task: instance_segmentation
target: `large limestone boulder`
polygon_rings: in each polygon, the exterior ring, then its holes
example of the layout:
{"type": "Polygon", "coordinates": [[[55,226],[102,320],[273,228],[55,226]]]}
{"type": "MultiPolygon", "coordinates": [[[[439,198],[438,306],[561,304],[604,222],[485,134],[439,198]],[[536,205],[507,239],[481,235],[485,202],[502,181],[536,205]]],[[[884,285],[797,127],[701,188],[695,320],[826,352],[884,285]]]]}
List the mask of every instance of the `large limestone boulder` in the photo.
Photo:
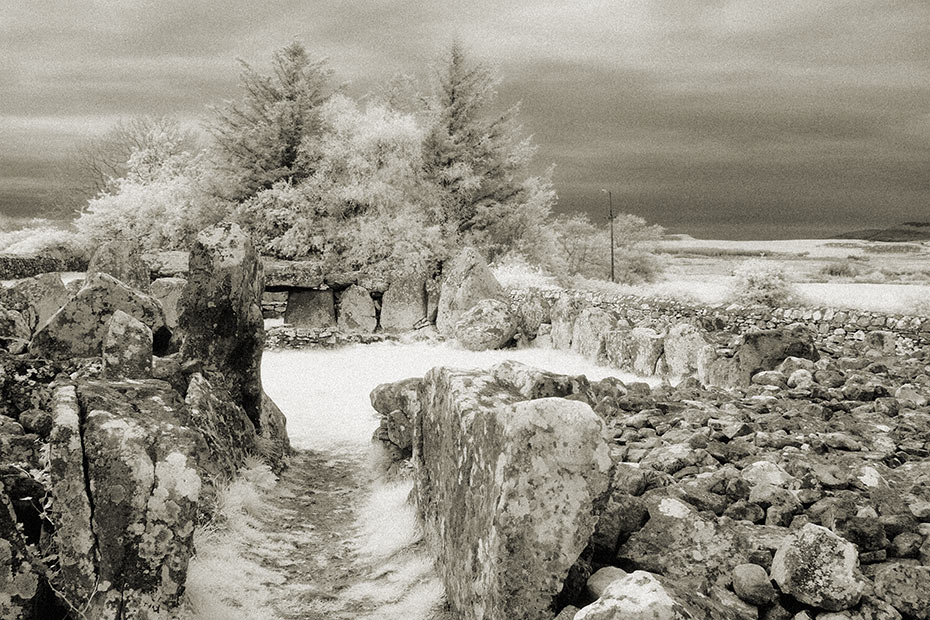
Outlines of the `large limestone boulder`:
{"type": "Polygon", "coordinates": [[[176,277],[165,277],[154,280],[150,286],[150,294],[161,303],[165,315],[165,319],[168,329],[174,332],[178,326],[179,308],[182,295],[185,287],[187,283],[187,279],[176,277]]]}
{"type": "Polygon", "coordinates": [[[0,339],[9,340],[11,339],[24,341],[28,341],[31,335],[31,331],[26,320],[20,312],[0,308],[0,339]]]}
{"type": "Polygon", "coordinates": [[[725,620],[741,618],[740,610],[730,608],[699,594],[682,589],[674,580],[645,571],[638,570],[610,582],[595,602],[579,610],[574,616],[574,620],[692,620],[703,619],[725,620]]]}
{"type": "Polygon", "coordinates": [[[903,564],[891,564],[880,569],[875,578],[875,586],[876,594],[896,609],[910,618],[917,620],[930,620],[930,566],[916,566],[903,564]]]}
{"type": "Polygon", "coordinates": [[[60,572],[53,584],[72,601],[87,601],[93,592],[96,578],[95,559],[95,535],[92,528],[90,499],[85,486],[86,476],[80,425],[81,413],[74,385],[62,385],[55,390],[52,405],[53,425],[49,441],[49,470],[51,507],[49,511],[50,518],[55,527],[54,539],[59,557],[60,572]]]}
{"type": "Polygon", "coordinates": [[[783,592],[790,595],[802,603],[830,611],[841,611],[855,606],[862,596],[865,585],[859,573],[858,554],[855,545],[838,536],[826,528],[813,524],[807,524],[784,541],[777,551],[772,561],[771,576],[783,592]]]}
{"type": "Polygon", "coordinates": [[[149,295],[131,288],[114,277],[104,273],[95,273],[87,278],[82,288],[35,333],[29,346],[30,352],[49,359],[62,360],[100,355],[109,319],[119,309],[140,321],[152,330],[154,352],[158,354],[166,348],[171,336],[160,304],[149,295]]]}
{"type": "Polygon", "coordinates": [[[671,327],[666,334],[664,342],[664,350],[665,362],[669,375],[676,377],[693,376],[697,371],[698,360],[702,350],[708,343],[703,330],[691,323],[681,323],[671,327]]]}
{"type": "Polygon", "coordinates": [[[637,327],[630,330],[616,330],[609,332],[606,341],[606,356],[609,362],[618,368],[631,371],[642,376],[652,376],[656,374],[659,362],[664,350],[664,335],[650,328],[637,327]]]}
{"type": "Polygon", "coordinates": [[[20,312],[26,321],[30,332],[45,322],[69,300],[70,296],[59,274],[55,273],[47,273],[15,281],[7,287],[0,288],[0,306],[9,310],[14,310],[20,312]]]}
{"type": "Polygon", "coordinates": [[[741,385],[742,375],[739,365],[739,359],[733,355],[733,351],[722,351],[714,345],[709,344],[702,348],[697,358],[697,378],[704,386],[733,387],[741,385]]]}
{"type": "Polygon", "coordinates": [[[201,373],[194,373],[190,378],[185,399],[189,412],[188,424],[202,435],[209,451],[209,458],[204,459],[205,468],[213,475],[231,478],[242,464],[247,456],[256,452],[256,438],[255,427],[241,406],[227,399],[220,398],[213,386],[201,373]]]}
{"type": "Polygon", "coordinates": [[[142,259],[149,271],[152,278],[186,278],[189,270],[189,251],[175,250],[173,251],[161,251],[142,254],[142,259]]]}
{"type": "Polygon", "coordinates": [[[411,330],[419,323],[425,319],[427,314],[427,297],[424,277],[416,275],[395,279],[383,294],[380,320],[381,330],[398,332],[411,330]]]}
{"type": "Polygon", "coordinates": [[[517,316],[519,331],[528,339],[536,338],[543,323],[551,323],[551,304],[538,289],[530,289],[517,305],[515,311],[517,316]]]}
{"type": "Polygon", "coordinates": [[[368,290],[358,285],[351,285],[339,295],[337,327],[342,331],[349,333],[373,333],[377,325],[377,321],[374,303],[368,290]]]}
{"type": "Polygon", "coordinates": [[[96,273],[103,273],[108,274],[127,285],[140,290],[148,290],[151,279],[149,269],[142,257],[141,247],[136,243],[125,241],[109,241],[99,246],[93,255],[88,265],[87,272],[88,277],[96,273]]]}
{"type": "Polygon", "coordinates": [[[107,332],[103,344],[102,353],[105,375],[110,378],[140,379],[152,376],[152,331],[143,323],[119,309],[113,313],[107,325],[107,332]]]}
{"type": "Polygon", "coordinates": [[[463,313],[455,327],[455,337],[466,349],[478,351],[501,348],[513,339],[517,328],[516,319],[506,303],[492,299],[484,299],[463,313]]]}
{"type": "Polygon", "coordinates": [[[78,384],[77,390],[86,421],[83,436],[87,478],[92,499],[92,523],[97,549],[97,579],[111,586],[92,600],[88,617],[117,617],[120,609],[124,617],[144,617],[148,611],[177,606],[180,600],[192,551],[192,535],[197,522],[199,500],[205,483],[199,461],[207,449],[200,434],[183,425],[184,403],[169,385],[159,381],[149,380],[124,382],[88,381],[78,384]]]}
{"type": "Polygon", "coordinates": [[[606,347],[607,335],[615,326],[616,320],[611,314],[597,307],[591,307],[583,310],[574,322],[571,341],[571,350],[595,362],[606,362],[606,347]]]}
{"type": "Polygon", "coordinates": [[[264,336],[264,326],[261,308],[261,297],[263,289],[262,266],[248,236],[235,224],[223,223],[200,232],[191,250],[189,280],[182,297],[179,324],[185,335],[182,353],[185,358],[201,360],[209,378],[221,380],[230,391],[234,401],[240,404],[254,424],[259,425],[262,393],[260,367],[264,336]]]}
{"type": "Polygon", "coordinates": [[[564,294],[553,305],[550,312],[552,346],[556,349],[570,349],[574,330],[574,323],[577,318],[584,308],[584,303],[580,300],[564,294]]]}
{"type": "Polygon", "coordinates": [[[329,289],[320,290],[294,290],[289,293],[284,319],[286,323],[296,327],[320,329],[325,328],[331,328],[336,326],[335,308],[333,291],[329,289]]]}
{"type": "Polygon", "coordinates": [[[815,361],[820,358],[812,334],[804,325],[797,324],[789,327],[770,330],[751,331],[743,335],[737,352],[739,363],[741,385],[749,385],[753,375],[760,371],[774,370],[788,357],[806,358],[815,361]]]}
{"type": "Polygon", "coordinates": [[[595,525],[594,502],[606,491],[611,463],[602,420],[584,403],[556,398],[521,401],[523,396],[485,372],[435,368],[426,375],[421,392],[422,411],[414,423],[413,459],[416,471],[416,493],[428,543],[437,554],[447,596],[455,614],[466,619],[517,620],[542,618],[589,539],[595,525]]]}
{"type": "Polygon", "coordinates": [[[483,300],[490,299],[506,302],[507,295],[490,270],[487,264],[478,251],[473,248],[464,248],[444,269],[444,275],[441,287],[436,318],[436,327],[441,334],[450,337],[455,335],[456,326],[462,314],[483,300]]]}
{"type": "Polygon", "coordinates": [[[266,287],[273,290],[283,288],[296,288],[315,289],[323,286],[324,282],[322,267],[317,261],[295,261],[283,260],[270,257],[263,257],[262,261],[265,268],[265,283],[266,287]]]}

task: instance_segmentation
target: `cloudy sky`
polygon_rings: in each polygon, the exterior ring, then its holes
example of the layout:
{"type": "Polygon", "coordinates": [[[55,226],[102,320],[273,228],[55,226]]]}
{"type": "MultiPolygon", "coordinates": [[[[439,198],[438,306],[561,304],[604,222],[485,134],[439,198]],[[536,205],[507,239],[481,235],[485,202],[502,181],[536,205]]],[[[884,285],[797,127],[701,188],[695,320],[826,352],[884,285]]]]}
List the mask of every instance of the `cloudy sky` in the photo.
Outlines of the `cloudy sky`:
{"type": "Polygon", "coordinates": [[[912,219],[930,220],[930,2],[926,0],[533,0],[357,0],[68,0],[3,0],[0,4],[0,211],[7,214],[35,214],[53,193],[71,148],[83,137],[104,130],[119,118],[142,114],[172,114],[192,123],[204,115],[205,106],[236,95],[238,56],[260,67],[274,50],[298,38],[317,56],[326,56],[351,93],[361,95],[395,73],[426,73],[431,62],[457,37],[478,58],[497,65],[504,79],[500,92],[506,102],[522,101],[524,128],[539,143],[538,169],[554,164],[561,209],[601,214],[607,205],[600,188],[612,189],[616,207],[679,231],[733,237],[815,235],[912,219]]]}

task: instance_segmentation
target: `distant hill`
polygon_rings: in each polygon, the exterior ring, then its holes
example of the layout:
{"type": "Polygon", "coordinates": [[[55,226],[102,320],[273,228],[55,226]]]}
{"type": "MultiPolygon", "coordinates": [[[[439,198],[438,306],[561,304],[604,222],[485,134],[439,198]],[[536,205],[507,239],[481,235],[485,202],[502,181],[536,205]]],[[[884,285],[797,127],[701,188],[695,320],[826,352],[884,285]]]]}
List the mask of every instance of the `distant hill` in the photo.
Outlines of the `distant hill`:
{"type": "Polygon", "coordinates": [[[887,242],[901,242],[930,240],[930,222],[906,222],[884,229],[866,229],[849,232],[829,237],[835,239],[856,239],[887,242]]]}

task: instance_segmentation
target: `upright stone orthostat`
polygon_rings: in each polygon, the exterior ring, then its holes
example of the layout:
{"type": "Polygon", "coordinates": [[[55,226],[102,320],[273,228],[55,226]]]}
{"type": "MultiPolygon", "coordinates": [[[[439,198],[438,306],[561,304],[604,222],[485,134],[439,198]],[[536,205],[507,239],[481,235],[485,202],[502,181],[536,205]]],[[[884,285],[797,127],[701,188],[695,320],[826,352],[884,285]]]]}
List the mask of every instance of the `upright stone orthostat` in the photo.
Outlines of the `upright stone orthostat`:
{"type": "Polygon", "coordinates": [[[435,368],[426,375],[420,392],[422,409],[414,424],[413,452],[418,503],[429,543],[437,556],[450,605],[460,617],[470,620],[516,620],[541,618],[561,589],[568,572],[584,548],[595,526],[595,501],[606,491],[611,463],[602,420],[584,403],[556,398],[525,400],[515,387],[501,382],[488,372],[435,368]]]}

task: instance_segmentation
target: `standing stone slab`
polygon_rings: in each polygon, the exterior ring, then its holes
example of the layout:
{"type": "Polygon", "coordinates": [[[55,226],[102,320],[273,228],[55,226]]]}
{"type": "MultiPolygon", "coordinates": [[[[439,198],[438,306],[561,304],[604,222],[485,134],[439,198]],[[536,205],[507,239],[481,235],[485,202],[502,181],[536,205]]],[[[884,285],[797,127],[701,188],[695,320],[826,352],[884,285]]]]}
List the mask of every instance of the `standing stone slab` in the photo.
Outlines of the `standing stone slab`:
{"type": "Polygon", "coordinates": [[[57,545],[61,570],[55,585],[73,601],[85,603],[93,592],[96,576],[96,561],[95,537],[91,525],[91,509],[85,481],[84,456],[79,424],[80,411],[74,386],[66,385],[54,390],[52,405],[53,425],[49,442],[50,493],[52,498],[50,515],[55,526],[54,540],[57,545]]]}
{"type": "Polygon", "coordinates": [[[290,292],[284,319],[286,323],[296,327],[322,329],[336,326],[335,310],[332,290],[327,289],[323,290],[294,290],[290,292]]]}
{"type": "Polygon", "coordinates": [[[178,327],[178,321],[180,301],[185,287],[187,283],[187,279],[175,277],[168,277],[155,279],[150,286],[150,294],[161,303],[165,316],[166,326],[173,331],[178,327]]]}
{"type": "Polygon", "coordinates": [[[456,325],[462,314],[484,299],[493,299],[505,302],[508,300],[506,293],[489,269],[488,265],[477,250],[469,247],[464,249],[445,267],[438,304],[436,322],[437,331],[448,337],[454,336],[456,325]]]}
{"type": "Polygon", "coordinates": [[[373,333],[377,325],[377,321],[374,303],[368,290],[358,285],[351,285],[339,295],[338,329],[347,333],[373,333]]]}
{"type": "Polygon", "coordinates": [[[416,471],[416,494],[428,541],[438,556],[447,597],[455,613],[468,620],[525,620],[543,618],[554,596],[558,594],[570,569],[585,547],[595,525],[594,501],[607,490],[610,462],[603,423],[587,404],[556,398],[527,401],[512,387],[500,383],[490,373],[436,368],[427,373],[421,390],[422,412],[414,424],[413,459],[416,471]]]}
{"type": "Polygon", "coordinates": [[[386,331],[405,331],[410,330],[427,316],[427,297],[425,283],[425,279],[421,276],[414,275],[394,280],[383,295],[380,322],[382,329],[386,331]]]}
{"type": "Polygon", "coordinates": [[[584,309],[574,322],[571,340],[571,350],[596,363],[606,362],[606,344],[607,334],[615,327],[616,319],[608,313],[596,307],[584,309]]]}
{"type": "Polygon", "coordinates": [[[43,324],[69,300],[70,296],[59,274],[55,273],[47,273],[16,281],[0,291],[0,305],[10,310],[16,310],[22,314],[31,330],[43,324]]]}
{"type": "Polygon", "coordinates": [[[191,251],[188,284],[182,296],[179,323],[185,337],[182,354],[185,358],[202,360],[209,379],[212,372],[229,389],[234,401],[241,405],[254,423],[259,425],[262,392],[260,370],[264,331],[261,303],[263,284],[262,264],[249,237],[236,224],[222,223],[199,233],[191,251]]]}

